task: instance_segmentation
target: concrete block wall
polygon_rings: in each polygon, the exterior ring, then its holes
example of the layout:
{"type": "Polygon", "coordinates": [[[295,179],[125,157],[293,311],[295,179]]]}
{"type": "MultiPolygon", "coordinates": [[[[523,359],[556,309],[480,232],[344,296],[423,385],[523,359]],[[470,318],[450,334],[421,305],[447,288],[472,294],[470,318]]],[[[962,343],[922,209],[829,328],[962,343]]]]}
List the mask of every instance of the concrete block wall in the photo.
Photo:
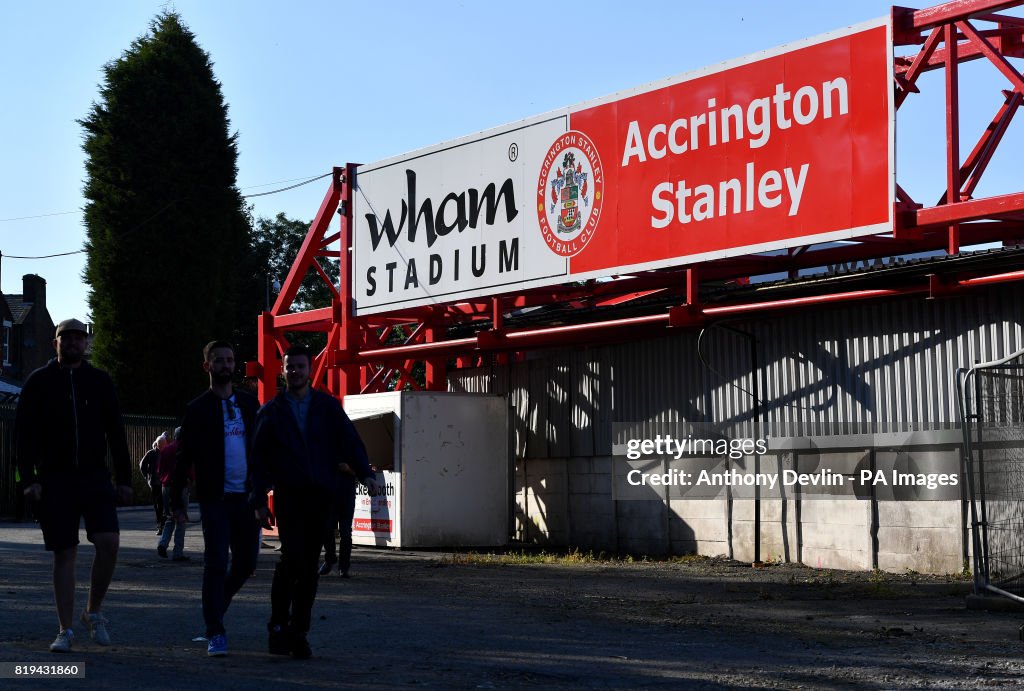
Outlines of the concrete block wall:
{"type": "Polygon", "coordinates": [[[669,522],[670,536],[673,554],[700,554],[710,556],[729,556],[728,505],[727,501],[707,500],[669,499],[669,522]]]}
{"type": "Polygon", "coordinates": [[[568,476],[568,499],[570,544],[584,551],[591,550],[597,552],[609,550],[609,546],[617,543],[615,506],[612,495],[612,460],[608,457],[567,458],[568,476]]]}
{"type": "MultiPolygon", "coordinates": [[[[687,499],[662,488],[648,488],[649,500],[632,500],[616,497],[616,482],[621,482],[612,457],[570,457],[520,460],[516,467],[516,538],[522,542],[552,547],[660,556],[690,554],[731,557],[741,561],[754,561],[758,503],[749,497],[749,489],[734,492],[734,498],[687,499]]],[[[963,569],[967,535],[960,500],[878,500],[854,496],[852,487],[836,487],[824,492],[764,492],[760,501],[760,559],[803,563],[811,567],[856,570],[880,569],[889,572],[956,573],[963,569]]],[[[831,458],[819,450],[815,453],[824,466],[839,467],[844,453],[831,458]]],[[[777,467],[791,467],[792,458],[777,467]]]]}
{"type": "Polygon", "coordinates": [[[873,569],[871,530],[871,502],[846,499],[816,499],[802,502],[800,520],[802,537],[800,562],[816,568],[833,568],[849,570],[869,570],[873,569]]]}
{"type": "MultiPolygon", "coordinates": [[[[799,561],[799,539],[797,521],[797,502],[793,500],[771,499],[763,499],[760,503],[760,561],[799,561]]],[[[748,499],[733,501],[733,540],[734,558],[741,561],[755,561],[756,501],[748,499]]]]}
{"type": "Polygon", "coordinates": [[[878,568],[885,571],[896,572],[910,570],[926,573],[955,573],[964,569],[962,517],[962,503],[957,501],[891,501],[878,503],[878,568]]]}
{"type": "Polygon", "coordinates": [[[565,459],[550,458],[546,459],[517,462],[515,473],[515,539],[528,544],[563,546],[570,544],[569,521],[570,517],[569,502],[569,465],[565,459]]]}

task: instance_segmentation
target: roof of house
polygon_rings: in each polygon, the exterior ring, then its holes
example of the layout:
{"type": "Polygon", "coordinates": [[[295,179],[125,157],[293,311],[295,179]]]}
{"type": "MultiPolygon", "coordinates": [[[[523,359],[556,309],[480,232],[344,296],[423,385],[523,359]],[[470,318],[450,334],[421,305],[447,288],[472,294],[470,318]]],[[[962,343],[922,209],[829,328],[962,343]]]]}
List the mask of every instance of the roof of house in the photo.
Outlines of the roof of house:
{"type": "Polygon", "coordinates": [[[25,301],[23,294],[6,294],[2,296],[6,301],[11,312],[14,324],[22,324],[27,317],[32,308],[34,303],[25,301]]]}

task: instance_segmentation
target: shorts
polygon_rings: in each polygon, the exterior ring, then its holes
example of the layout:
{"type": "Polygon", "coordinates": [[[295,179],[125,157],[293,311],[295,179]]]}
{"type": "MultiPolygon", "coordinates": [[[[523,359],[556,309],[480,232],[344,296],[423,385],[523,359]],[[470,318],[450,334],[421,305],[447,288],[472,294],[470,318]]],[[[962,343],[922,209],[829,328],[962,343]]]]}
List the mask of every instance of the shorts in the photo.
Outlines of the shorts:
{"type": "Polygon", "coordinates": [[[79,545],[79,524],[84,518],[87,540],[94,542],[93,536],[98,533],[120,533],[116,508],[117,497],[108,472],[73,473],[42,479],[42,498],[38,505],[39,522],[43,533],[45,550],[59,551],[79,545]]]}

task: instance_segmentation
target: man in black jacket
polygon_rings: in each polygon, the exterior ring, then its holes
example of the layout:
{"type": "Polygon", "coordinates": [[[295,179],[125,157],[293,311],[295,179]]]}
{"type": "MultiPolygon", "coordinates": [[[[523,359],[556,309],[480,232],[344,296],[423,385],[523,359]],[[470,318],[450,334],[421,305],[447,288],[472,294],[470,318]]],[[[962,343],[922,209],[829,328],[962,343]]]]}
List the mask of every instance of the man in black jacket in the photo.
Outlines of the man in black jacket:
{"type": "Polygon", "coordinates": [[[328,394],[312,389],[310,383],[311,355],[304,346],[293,346],[285,353],[284,367],[287,389],[262,407],[257,417],[254,443],[253,506],[265,511],[267,491],[272,488],[281,548],[281,558],[276,567],[271,590],[272,611],[269,625],[269,652],[307,660],[312,654],[307,639],[319,575],[317,565],[333,503],[339,491],[340,467],[346,463],[359,479],[371,489],[376,489],[375,476],[367,462],[365,448],[355,428],[336,399],[328,394]]]}
{"type": "Polygon", "coordinates": [[[169,442],[167,432],[162,432],[153,443],[151,447],[144,455],[140,462],[140,472],[150,488],[156,520],[156,534],[160,535],[163,531],[169,507],[165,508],[163,502],[163,489],[157,469],[157,461],[161,451],[169,442]]]}
{"type": "Polygon", "coordinates": [[[16,430],[18,465],[25,495],[37,501],[45,548],[54,554],[53,584],[60,631],[49,650],[69,653],[75,640],[72,628],[75,592],[75,571],[80,520],[84,519],[88,539],[96,547],[87,605],[80,618],[98,645],[110,645],[110,638],[100,609],[114,572],[119,544],[119,525],[116,510],[117,501],[128,503],[132,500],[131,464],[113,381],[106,373],[91,366],[84,358],[88,340],[85,324],[72,318],[58,324],[54,345],[58,356],[29,376],[21,392],[16,415],[16,430]],[[117,487],[115,492],[106,460],[108,446],[113,458],[117,487]]]}
{"type": "Polygon", "coordinates": [[[233,389],[232,381],[235,365],[233,345],[225,341],[213,341],[205,346],[203,368],[209,374],[210,388],[188,404],[182,424],[170,499],[178,522],[186,522],[187,518],[182,494],[191,470],[195,469],[194,495],[199,501],[205,546],[202,602],[209,656],[227,655],[226,633],[223,621],[228,606],[256,566],[259,545],[257,516],[247,502],[251,486],[250,452],[258,400],[244,391],[233,389]]]}

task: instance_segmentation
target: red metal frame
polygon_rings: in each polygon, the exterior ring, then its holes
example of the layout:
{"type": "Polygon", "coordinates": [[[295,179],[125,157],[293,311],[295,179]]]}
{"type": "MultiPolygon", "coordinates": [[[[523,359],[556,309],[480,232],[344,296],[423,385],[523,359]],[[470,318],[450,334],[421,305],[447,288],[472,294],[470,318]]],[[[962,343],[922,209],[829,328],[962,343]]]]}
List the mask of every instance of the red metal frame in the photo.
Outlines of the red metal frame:
{"type": "Polygon", "coordinates": [[[918,78],[929,70],[945,69],[946,187],[935,205],[926,208],[897,184],[894,234],[862,238],[852,244],[813,251],[804,246],[776,256],[752,255],[572,286],[561,286],[361,317],[352,315],[351,273],[352,189],[356,165],[335,168],[331,184],[273,307],[259,316],[258,362],[247,363],[247,375],[258,378],[261,401],[275,394],[280,352],[288,347],[287,332],[316,331],[327,333],[327,344],[313,362],[315,384],[337,396],[419,386],[413,367],[423,362],[425,388],[443,391],[448,367],[475,367],[487,362],[508,362],[531,349],[602,344],[658,335],[673,327],[693,327],[723,317],[839,302],[920,294],[933,298],[978,286],[1024,279],[1024,270],[985,276],[930,276],[914,285],[830,293],[759,302],[700,304],[697,289],[708,282],[744,284],[750,276],[780,272],[796,276],[800,269],[941,249],[953,256],[968,244],[1024,241],[1024,192],[977,199],[973,195],[1009,124],[1024,100],[1024,77],[1006,58],[1024,56],[1024,19],[995,13],[1024,1],[956,0],[923,10],[892,8],[894,43],[898,46],[921,45],[916,55],[894,58],[894,91],[897,110],[918,89],[918,78]],[[960,162],[959,64],[985,58],[1010,82],[999,107],[966,160],[960,162]],[[507,313],[529,307],[547,306],[596,308],[618,306],[653,296],[675,300],[677,307],[645,316],[516,329],[505,328],[507,313]],[[311,269],[331,284],[317,260],[323,256],[341,262],[341,275],[331,307],[299,313],[288,312],[301,283],[311,269]],[[450,328],[468,326],[472,336],[445,338],[450,328]],[[340,214],[340,231],[328,233],[335,210],[340,214]],[[974,23],[985,22],[988,28],[979,30],[974,23]]]}

